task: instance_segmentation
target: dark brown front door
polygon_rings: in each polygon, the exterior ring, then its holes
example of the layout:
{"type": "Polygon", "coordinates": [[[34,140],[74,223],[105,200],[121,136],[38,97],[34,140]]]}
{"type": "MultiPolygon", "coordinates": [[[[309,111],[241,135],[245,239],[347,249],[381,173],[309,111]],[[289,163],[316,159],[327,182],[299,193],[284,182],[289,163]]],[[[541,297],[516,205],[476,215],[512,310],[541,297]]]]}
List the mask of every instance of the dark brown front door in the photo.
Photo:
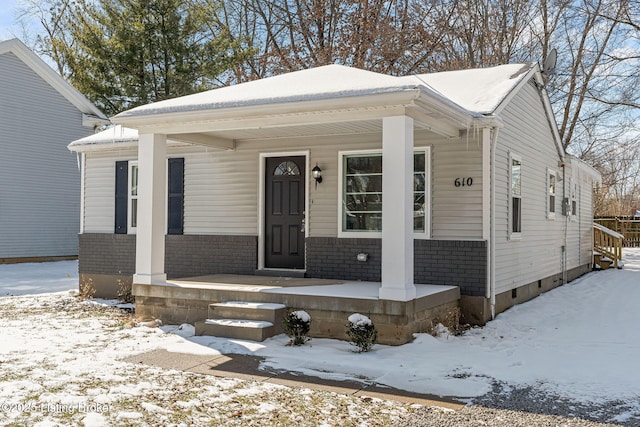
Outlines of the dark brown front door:
{"type": "Polygon", "coordinates": [[[305,195],[305,157],[300,156],[296,157],[272,157],[266,159],[265,196],[265,268],[304,269],[304,250],[305,236],[304,217],[305,195]]]}

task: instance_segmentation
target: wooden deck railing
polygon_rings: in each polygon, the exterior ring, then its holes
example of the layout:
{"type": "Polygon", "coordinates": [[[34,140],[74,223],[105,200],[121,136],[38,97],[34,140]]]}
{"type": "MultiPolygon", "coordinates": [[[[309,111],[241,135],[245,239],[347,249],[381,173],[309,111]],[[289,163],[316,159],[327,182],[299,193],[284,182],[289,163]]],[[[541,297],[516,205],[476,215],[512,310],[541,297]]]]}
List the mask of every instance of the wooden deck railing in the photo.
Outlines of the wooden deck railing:
{"type": "Polygon", "coordinates": [[[624,237],[623,235],[600,224],[594,222],[593,226],[594,238],[594,252],[595,252],[610,259],[613,263],[615,268],[620,268],[621,266],[623,241],[624,237]]]}
{"type": "Polygon", "coordinates": [[[594,219],[595,222],[608,228],[624,236],[623,241],[623,247],[640,247],[640,217],[636,216],[619,216],[617,217],[599,217],[594,219]]]}

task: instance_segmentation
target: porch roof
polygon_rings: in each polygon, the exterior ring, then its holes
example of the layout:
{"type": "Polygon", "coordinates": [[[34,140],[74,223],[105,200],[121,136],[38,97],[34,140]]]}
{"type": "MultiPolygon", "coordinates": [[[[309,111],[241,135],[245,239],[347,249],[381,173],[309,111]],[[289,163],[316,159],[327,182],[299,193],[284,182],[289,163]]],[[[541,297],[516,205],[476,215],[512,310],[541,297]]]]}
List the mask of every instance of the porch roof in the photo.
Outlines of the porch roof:
{"type": "Polygon", "coordinates": [[[501,103],[536,66],[534,63],[505,65],[489,68],[396,77],[340,65],[329,65],[290,73],[212,90],[140,106],[113,116],[112,122],[139,129],[146,133],[160,133],[227,132],[253,128],[286,127],[323,123],[370,120],[392,115],[408,114],[414,117],[419,126],[449,136],[457,136],[460,130],[495,119],[492,114],[501,103]]]}
{"type": "Polygon", "coordinates": [[[111,118],[119,126],[70,143],[69,149],[77,151],[105,148],[109,146],[136,146],[138,129],[145,133],[166,133],[169,141],[193,143],[226,149],[233,148],[235,141],[258,138],[263,139],[334,133],[380,132],[381,128],[380,118],[391,115],[409,114],[414,118],[416,129],[426,129],[450,137],[457,137],[460,131],[478,124],[500,124],[499,118],[493,115],[520,83],[538,69],[534,63],[501,65],[494,67],[396,77],[340,65],[330,65],[299,71],[149,104],[123,112],[111,118]]]}
{"type": "Polygon", "coordinates": [[[196,111],[271,104],[329,99],[418,90],[432,97],[447,101],[471,115],[491,114],[509,92],[532,67],[531,63],[525,64],[511,64],[486,68],[413,75],[398,77],[335,64],[285,74],[153,103],[137,107],[114,116],[116,122],[131,117],[152,115],[176,112],[196,111]]]}

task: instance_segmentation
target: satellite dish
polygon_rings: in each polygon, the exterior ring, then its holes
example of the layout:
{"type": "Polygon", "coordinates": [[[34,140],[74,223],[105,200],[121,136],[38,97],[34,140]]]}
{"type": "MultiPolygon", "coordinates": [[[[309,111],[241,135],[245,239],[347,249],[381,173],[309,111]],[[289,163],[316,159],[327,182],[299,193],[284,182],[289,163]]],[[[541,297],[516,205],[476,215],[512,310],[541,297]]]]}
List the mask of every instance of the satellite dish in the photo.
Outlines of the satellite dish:
{"type": "Polygon", "coordinates": [[[557,54],[557,49],[553,47],[549,52],[543,63],[542,73],[546,75],[551,75],[555,74],[556,70],[557,54]]]}

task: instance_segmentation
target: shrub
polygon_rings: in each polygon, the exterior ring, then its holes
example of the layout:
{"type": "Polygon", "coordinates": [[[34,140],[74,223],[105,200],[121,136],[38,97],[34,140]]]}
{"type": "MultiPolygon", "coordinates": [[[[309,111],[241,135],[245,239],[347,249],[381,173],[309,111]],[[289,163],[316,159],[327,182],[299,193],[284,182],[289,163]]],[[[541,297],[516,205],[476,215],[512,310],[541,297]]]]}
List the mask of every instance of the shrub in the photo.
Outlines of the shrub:
{"type": "Polygon", "coordinates": [[[89,278],[89,279],[81,281],[79,285],[79,293],[78,298],[81,300],[87,300],[92,299],[96,291],[93,285],[93,279],[89,278]]]}
{"type": "Polygon", "coordinates": [[[371,349],[377,338],[377,331],[372,321],[366,316],[356,313],[349,316],[347,324],[347,334],[351,340],[351,344],[359,348],[356,352],[367,352],[371,349]]]}
{"type": "Polygon", "coordinates": [[[118,278],[117,282],[119,286],[117,294],[118,299],[123,303],[135,303],[135,298],[132,293],[132,285],[127,283],[122,279],[118,278]]]}
{"type": "Polygon", "coordinates": [[[284,318],[284,330],[287,336],[291,339],[288,345],[302,345],[310,339],[307,335],[310,329],[311,318],[309,314],[302,310],[289,312],[284,318]]]}

